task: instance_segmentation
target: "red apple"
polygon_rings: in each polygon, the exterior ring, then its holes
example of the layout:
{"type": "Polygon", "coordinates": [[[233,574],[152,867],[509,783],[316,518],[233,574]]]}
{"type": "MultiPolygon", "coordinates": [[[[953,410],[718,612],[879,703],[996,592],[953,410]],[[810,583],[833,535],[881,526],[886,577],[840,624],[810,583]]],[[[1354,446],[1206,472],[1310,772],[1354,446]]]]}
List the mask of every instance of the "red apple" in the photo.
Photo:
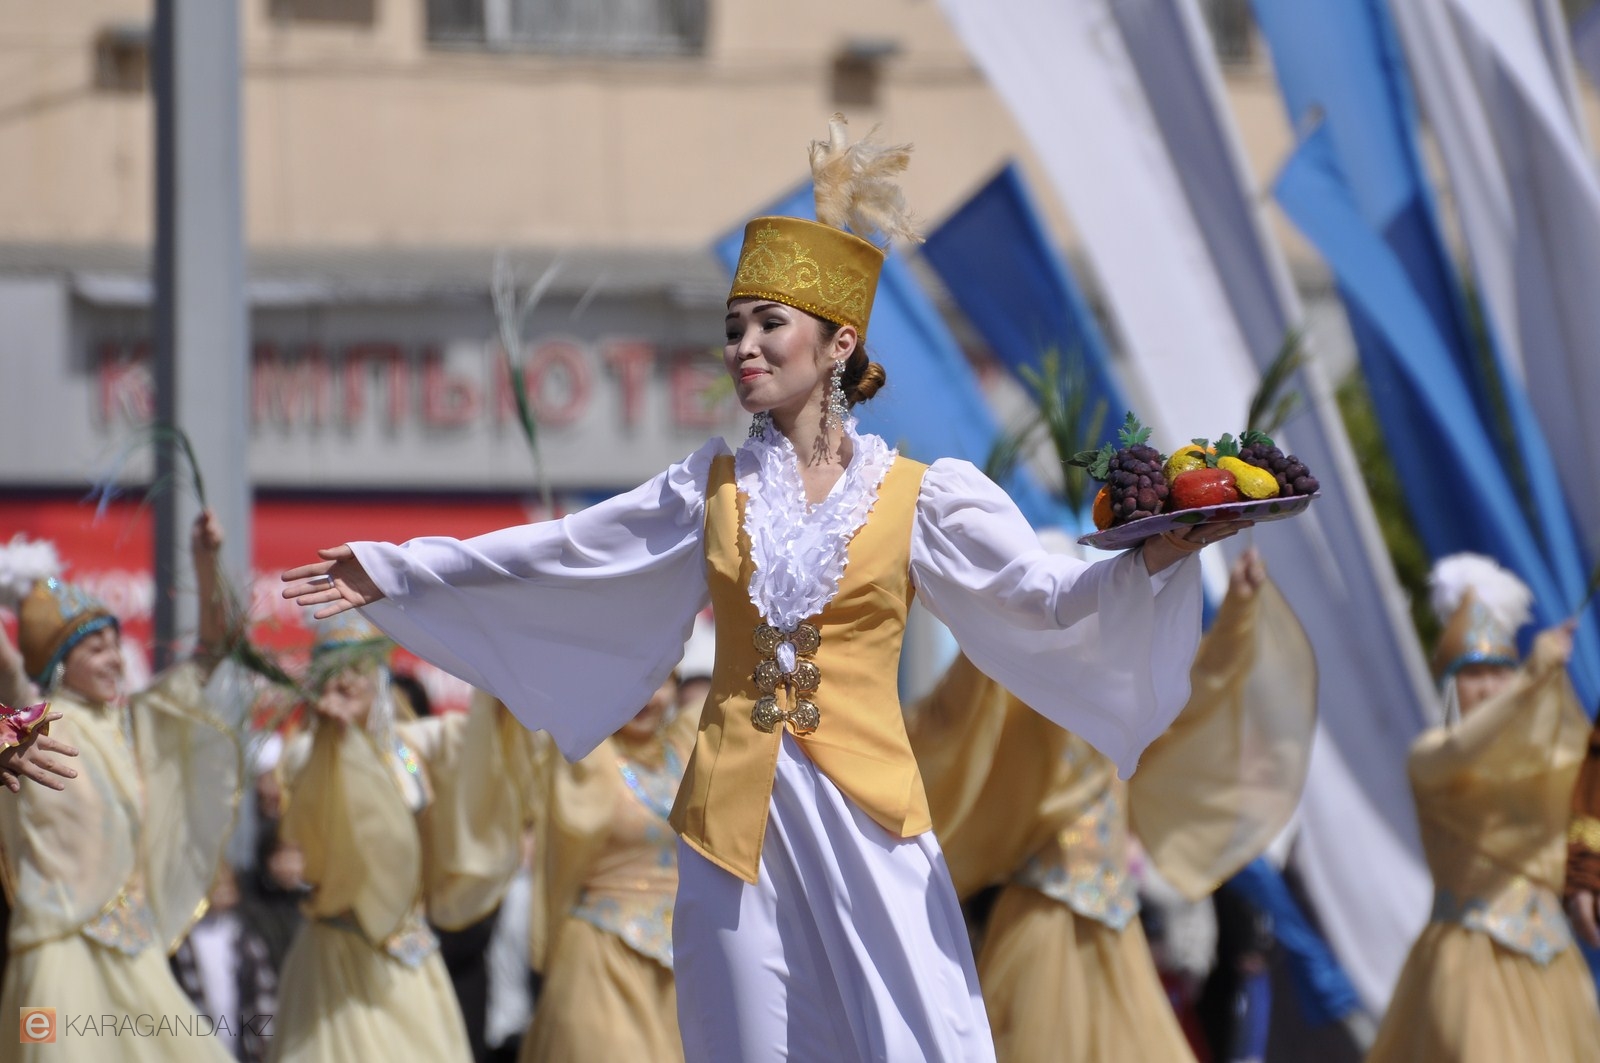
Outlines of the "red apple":
{"type": "Polygon", "coordinates": [[[1235,503],[1239,502],[1241,497],[1233,473],[1221,468],[1201,468],[1183,472],[1172,481],[1170,495],[1173,509],[1192,509],[1206,506],[1235,503]]]}

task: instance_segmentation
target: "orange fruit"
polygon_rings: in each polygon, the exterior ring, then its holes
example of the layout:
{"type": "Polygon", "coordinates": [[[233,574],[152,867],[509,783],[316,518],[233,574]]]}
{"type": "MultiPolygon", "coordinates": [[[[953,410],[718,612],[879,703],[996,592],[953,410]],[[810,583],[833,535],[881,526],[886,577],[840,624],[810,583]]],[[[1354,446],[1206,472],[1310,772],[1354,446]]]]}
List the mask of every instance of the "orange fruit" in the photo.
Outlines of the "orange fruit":
{"type": "Polygon", "coordinates": [[[1095,526],[1099,530],[1104,530],[1110,527],[1113,520],[1113,516],[1109,488],[1109,484],[1101,487],[1094,499],[1092,509],[1092,515],[1095,526]]]}

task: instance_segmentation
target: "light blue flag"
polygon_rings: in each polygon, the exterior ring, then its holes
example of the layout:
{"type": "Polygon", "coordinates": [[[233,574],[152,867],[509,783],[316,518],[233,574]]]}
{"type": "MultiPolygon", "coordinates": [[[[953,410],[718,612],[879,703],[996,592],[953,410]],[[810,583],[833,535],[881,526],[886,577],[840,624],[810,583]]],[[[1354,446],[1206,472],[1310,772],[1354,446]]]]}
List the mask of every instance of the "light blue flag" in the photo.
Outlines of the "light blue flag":
{"type": "MultiPolygon", "coordinates": [[[[1468,549],[1494,556],[1517,571],[1536,593],[1541,624],[1563,620],[1584,598],[1588,569],[1564,497],[1551,470],[1553,459],[1525,394],[1491,349],[1471,336],[1457,272],[1445,248],[1415,140],[1416,119],[1404,62],[1385,10],[1377,0],[1311,5],[1290,0],[1253,0],[1260,28],[1271,49],[1286,104],[1304,142],[1290,169],[1302,164],[1302,172],[1280,178],[1280,203],[1286,187],[1299,198],[1290,212],[1297,225],[1354,241],[1356,234],[1337,234],[1321,215],[1330,213],[1363,230],[1373,256],[1381,251],[1396,291],[1376,292],[1370,278],[1341,267],[1318,238],[1312,237],[1340,280],[1371,395],[1415,525],[1432,557],[1468,549]],[[1410,347],[1394,347],[1401,334],[1410,347]]],[[[1573,671],[1580,693],[1591,709],[1600,690],[1600,639],[1593,624],[1579,631],[1573,671]]]]}
{"type": "MultiPolygon", "coordinates": [[[[987,405],[976,376],[937,310],[897,253],[891,253],[883,266],[867,334],[868,354],[885,367],[889,384],[856,412],[863,429],[882,436],[907,456],[926,463],[942,457],[964,458],[982,468],[1000,435],[1000,427],[987,405]]],[[[1001,483],[1035,527],[1061,523],[1065,510],[1033,479],[1020,470],[1001,483]]],[[[812,185],[808,182],[762,212],[769,215],[815,219],[812,185]]],[[[736,267],[743,234],[743,225],[717,240],[714,252],[730,272],[736,267]]]]}

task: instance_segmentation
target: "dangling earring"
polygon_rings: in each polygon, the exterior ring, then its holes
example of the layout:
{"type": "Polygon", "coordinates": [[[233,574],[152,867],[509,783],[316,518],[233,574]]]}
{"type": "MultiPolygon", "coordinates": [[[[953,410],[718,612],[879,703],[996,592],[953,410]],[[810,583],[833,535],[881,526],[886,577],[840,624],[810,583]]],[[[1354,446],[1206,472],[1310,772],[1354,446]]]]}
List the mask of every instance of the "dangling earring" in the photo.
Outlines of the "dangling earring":
{"type": "Polygon", "coordinates": [[[843,376],[845,369],[845,359],[835,359],[830,372],[830,380],[825,423],[827,427],[842,428],[848,413],[848,407],[844,393],[843,376]]]}
{"type": "Polygon", "coordinates": [[[64,680],[65,666],[64,662],[57,662],[50,672],[47,692],[52,693],[56,692],[60,687],[64,680]]]}
{"type": "Polygon", "coordinates": [[[760,411],[753,415],[748,432],[748,438],[756,439],[764,437],[771,422],[771,414],[767,411],[760,411]]]}

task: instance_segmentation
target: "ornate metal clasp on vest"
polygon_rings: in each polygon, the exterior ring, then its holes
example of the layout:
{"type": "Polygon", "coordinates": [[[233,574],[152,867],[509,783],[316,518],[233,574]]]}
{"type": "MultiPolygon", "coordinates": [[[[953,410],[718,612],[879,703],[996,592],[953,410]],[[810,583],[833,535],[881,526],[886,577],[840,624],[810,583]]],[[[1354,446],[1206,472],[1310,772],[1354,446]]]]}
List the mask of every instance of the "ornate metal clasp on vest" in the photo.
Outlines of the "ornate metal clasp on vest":
{"type": "Polygon", "coordinates": [[[773,625],[763,623],[756,628],[753,638],[755,647],[762,657],[753,674],[754,683],[763,696],[756,702],[751,715],[753,726],[765,733],[771,733],[786,722],[797,736],[805,736],[814,732],[820,724],[820,710],[806,695],[813,694],[820,685],[821,671],[811,658],[820,647],[821,635],[811,623],[801,623],[787,636],[773,625]],[[779,707],[776,692],[782,686],[793,709],[785,710],[779,707]]]}

